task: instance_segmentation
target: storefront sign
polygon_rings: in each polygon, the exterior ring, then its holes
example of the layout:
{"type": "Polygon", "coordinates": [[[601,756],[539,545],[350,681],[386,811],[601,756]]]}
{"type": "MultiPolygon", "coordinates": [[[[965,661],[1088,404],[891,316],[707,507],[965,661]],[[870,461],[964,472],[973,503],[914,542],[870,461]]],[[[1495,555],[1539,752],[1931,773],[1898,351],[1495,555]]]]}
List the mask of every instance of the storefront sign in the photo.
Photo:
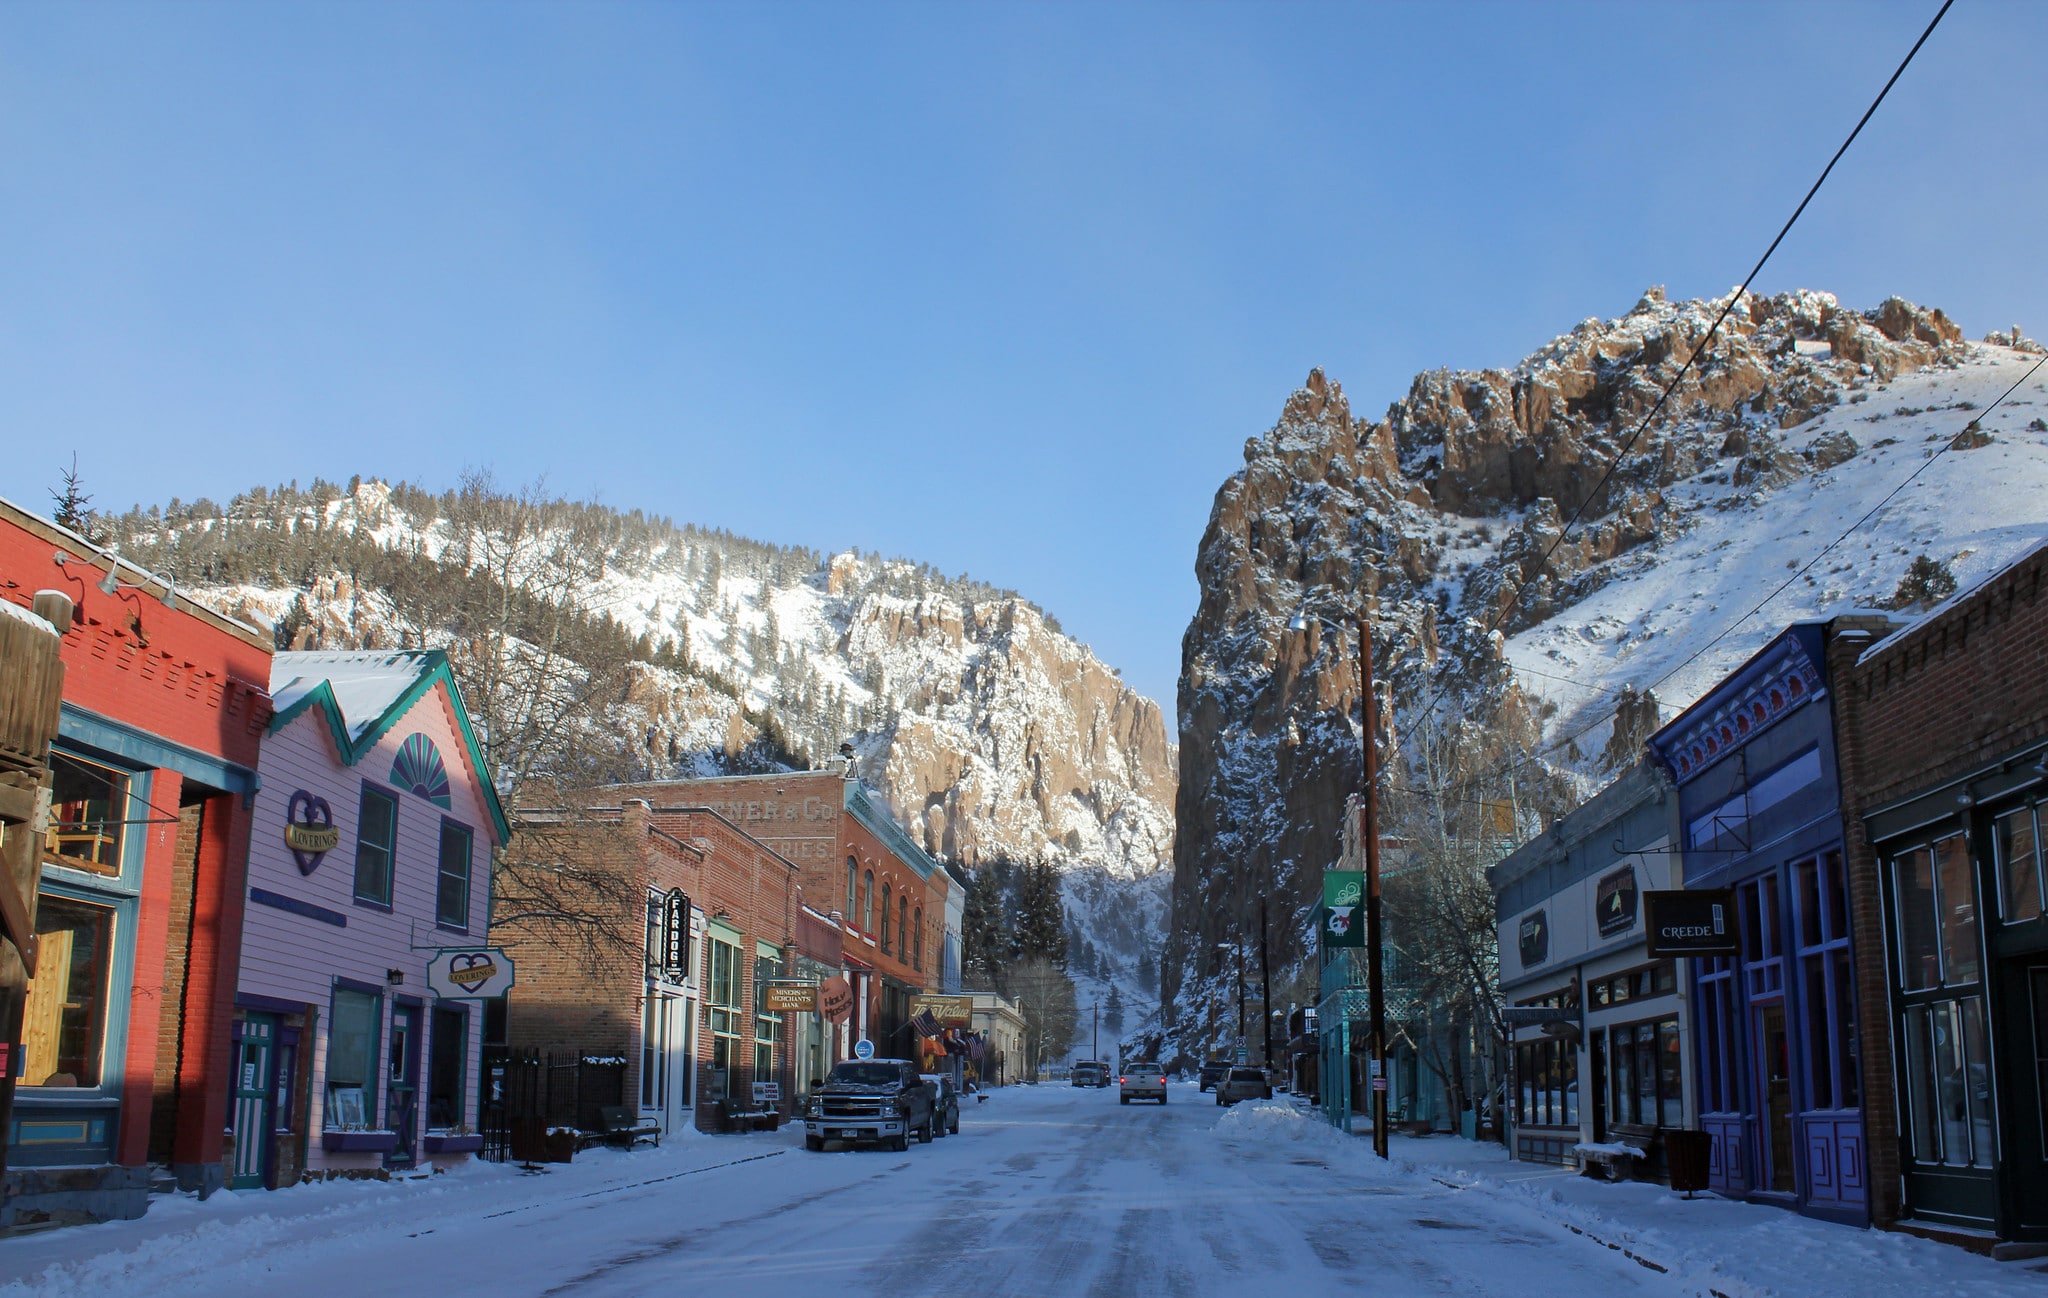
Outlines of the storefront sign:
{"type": "Polygon", "coordinates": [[[779,1082],[752,1082],[752,1096],[754,1104],[758,1107],[780,1103],[781,1097],[781,1090],[779,1082]]]}
{"type": "Polygon", "coordinates": [[[1643,897],[1648,933],[1648,952],[1652,957],[1733,955],[1738,951],[1734,922],[1731,890],[1665,890],[1644,892],[1643,897]]]}
{"type": "Polygon", "coordinates": [[[1625,866],[1600,879],[1596,889],[1596,920],[1601,936],[1614,936],[1626,931],[1634,925],[1637,913],[1638,891],[1633,867],[1625,866]]]}
{"type": "Polygon", "coordinates": [[[1356,871],[1329,871],[1324,874],[1324,896],[1321,937],[1323,948],[1362,948],[1365,944],[1365,927],[1362,921],[1363,873],[1356,871]]]}
{"type": "Polygon", "coordinates": [[[691,904],[687,895],[679,889],[672,889],[664,897],[661,914],[661,976],[670,983],[687,981],[690,965],[690,926],[691,904]]]}
{"type": "Polygon", "coordinates": [[[284,840],[302,874],[310,875],[327,853],[339,845],[340,832],[333,824],[331,810],[326,800],[302,789],[294,792],[289,801],[284,840]]]}
{"type": "Polygon", "coordinates": [[[1521,919],[1518,929],[1518,952],[1521,965],[1527,968],[1543,963],[1547,959],[1549,934],[1546,911],[1536,910],[1521,919]]]}
{"type": "Polygon", "coordinates": [[[818,987],[812,984],[768,984],[762,988],[762,1010],[767,1013],[815,1013],[818,1009],[818,987]]]}
{"type": "Polygon", "coordinates": [[[921,995],[911,998],[910,1014],[913,1019],[923,1013],[929,1012],[934,1020],[945,1026],[965,1027],[972,1025],[973,999],[967,996],[921,995]]]}
{"type": "Polygon", "coordinates": [[[488,999],[501,996],[514,985],[514,966],[502,949],[480,947],[467,949],[442,951],[428,965],[428,985],[437,995],[447,999],[488,999]]]}
{"type": "Polygon", "coordinates": [[[825,979],[819,986],[819,1012],[827,1019],[835,1023],[844,1023],[850,1016],[854,1007],[855,997],[848,980],[842,976],[825,979]]]}
{"type": "Polygon", "coordinates": [[[874,1045],[870,1040],[863,1038],[855,1043],[854,1050],[856,1057],[865,1060],[873,1058],[875,1051],[874,1045]]]}

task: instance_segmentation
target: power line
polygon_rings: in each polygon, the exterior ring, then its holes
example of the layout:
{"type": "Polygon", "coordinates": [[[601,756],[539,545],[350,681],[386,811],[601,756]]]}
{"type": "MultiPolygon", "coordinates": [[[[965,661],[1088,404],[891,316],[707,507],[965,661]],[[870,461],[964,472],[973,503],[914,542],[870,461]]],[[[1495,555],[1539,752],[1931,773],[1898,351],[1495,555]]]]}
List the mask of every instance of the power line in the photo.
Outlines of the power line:
{"type": "MultiPolygon", "coordinates": [[[[1850,147],[1955,1],[1946,0],[1837,150],[1742,283],[1729,298],[1700,342],[1694,346],[1655,404],[1625,440],[1543,554],[1538,567],[1544,566],[1603,492],[1609,480],[1641,436],[1664,409],[1676,389],[1709,346],[1736,304],[1743,300],[1749,288],[1850,147]]],[[[1450,687],[1447,681],[1434,692],[1413,724],[1425,723],[1450,687]]],[[[1513,602],[1503,603],[1486,626],[1481,640],[1489,639],[1511,611],[1513,602]]]]}

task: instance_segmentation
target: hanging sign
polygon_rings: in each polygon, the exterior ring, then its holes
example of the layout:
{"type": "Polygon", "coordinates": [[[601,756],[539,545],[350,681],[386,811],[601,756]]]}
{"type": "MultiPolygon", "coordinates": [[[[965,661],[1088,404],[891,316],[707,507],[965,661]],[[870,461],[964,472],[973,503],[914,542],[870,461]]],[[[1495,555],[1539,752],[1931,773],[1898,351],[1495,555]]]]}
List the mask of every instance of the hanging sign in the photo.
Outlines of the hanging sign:
{"type": "Polygon", "coordinates": [[[331,810],[326,800],[302,789],[294,792],[289,801],[284,839],[303,875],[310,875],[319,864],[326,853],[338,846],[341,832],[334,826],[331,810]]]}
{"type": "Polygon", "coordinates": [[[1642,894],[1646,922],[1648,953],[1654,957],[1735,955],[1737,948],[1731,890],[1649,890],[1642,894]]]}
{"type": "Polygon", "coordinates": [[[766,984],[762,990],[762,1011],[768,1013],[816,1013],[818,1006],[818,987],[813,984],[766,984]]]}
{"type": "Polygon", "coordinates": [[[874,1045],[870,1040],[863,1038],[855,1043],[854,1052],[858,1058],[865,1060],[873,1058],[875,1051],[874,1045]]]}
{"type": "Polygon", "coordinates": [[[1323,948],[1361,948],[1366,944],[1362,911],[1363,873],[1358,871],[1326,871],[1323,877],[1324,887],[1321,937],[1323,948]]]}
{"type": "Polygon", "coordinates": [[[848,980],[841,975],[824,980],[818,987],[819,1011],[825,1018],[835,1023],[843,1023],[850,1017],[854,1007],[854,994],[848,980]]]}
{"type": "Polygon", "coordinates": [[[514,985],[514,966],[503,950],[498,948],[480,947],[439,952],[427,966],[428,986],[443,999],[491,999],[502,995],[514,985]]]}
{"type": "Polygon", "coordinates": [[[690,964],[690,899],[679,889],[671,889],[662,902],[661,923],[661,974],[668,982],[681,982],[687,980],[690,964]]]}

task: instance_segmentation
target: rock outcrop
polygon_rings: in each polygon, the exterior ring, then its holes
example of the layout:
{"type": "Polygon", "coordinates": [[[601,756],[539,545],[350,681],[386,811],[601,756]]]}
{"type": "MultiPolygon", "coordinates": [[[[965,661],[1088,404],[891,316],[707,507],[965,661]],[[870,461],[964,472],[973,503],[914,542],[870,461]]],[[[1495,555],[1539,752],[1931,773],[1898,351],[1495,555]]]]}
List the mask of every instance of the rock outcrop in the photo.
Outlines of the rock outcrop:
{"type": "MultiPolygon", "coordinates": [[[[1195,562],[1202,600],[1184,638],[1175,868],[1165,995],[1186,1050],[1208,1049],[1209,1008],[1232,972],[1229,950],[1259,939],[1259,899],[1268,898],[1266,946],[1276,977],[1275,1003],[1315,1001],[1309,920],[1348,794],[1358,789],[1360,688],[1355,630],[1331,640],[1316,617],[1298,632],[1287,625],[1301,608],[1346,628],[1362,615],[1372,628],[1391,803],[1409,782],[1492,765],[1535,742],[1546,706],[1525,694],[1505,660],[1503,637],[1549,618],[1600,588],[1619,557],[1662,543],[1680,525],[1666,498],[1678,482],[1724,484],[1717,507],[1744,508],[1776,483],[1836,468],[1860,452],[1856,439],[1834,432],[1801,447],[1795,429],[1857,391],[1918,368],[1951,362],[1969,345],[1946,315],[1893,298],[1868,313],[1843,308],[1827,293],[1801,292],[1737,301],[1710,342],[1704,340],[1729,299],[1673,303],[1653,288],[1620,320],[1587,320],[1509,370],[1428,372],[1376,422],[1354,418],[1340,386],[1318,370],[1286,400],[1274,428],[1245,444],[1245,466],[1220,487],[1195,562]]],[[[1656,720],[1656,701],[1634,700],[1607,753],[1624,761],[1656,720]]],[[[1486,817],[1509,815],[1486,795],[1467,799],[1486,817]]]]}

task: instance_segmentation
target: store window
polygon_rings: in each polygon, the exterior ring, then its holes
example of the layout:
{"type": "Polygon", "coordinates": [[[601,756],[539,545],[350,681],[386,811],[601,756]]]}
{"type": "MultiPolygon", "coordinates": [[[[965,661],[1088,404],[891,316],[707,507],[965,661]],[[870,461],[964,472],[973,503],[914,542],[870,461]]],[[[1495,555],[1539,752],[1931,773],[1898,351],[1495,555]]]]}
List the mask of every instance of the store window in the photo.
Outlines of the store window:
{"type": "Polygon", "coordinates": [[[377,1044],[381,1019],[381,996],[342,987],[333,991],[326,1082],[325,1128],[335,1130],[368,1130],[375,1100],[377,1044]]]}
{"type": "Polygon", "coordinates": [[[1976,898],[1967,838],[1957,833],[1892,858],[1895,907],[1897,911],[1899,1000],[1906,1046],[1905,1126],[1912,1159],[1923,1164],[1986,1168],[1995,1164],[1995,1120],[1983,996],[1979,986],[1980,962],[1976,898]]]}
{"type": "Polygon", "coordinates": [[[1807,1049],[1807,1107],[1816,1110],[1857,1108],[1860,1102],[1860,1077],[1846,888],[1841,854],[1833,852],[1792,865],[1798,941],[1798,964],[1807,1049]]]}
{"type": "Polygon", "coordinates": [[[367,784],[363,787],[357,824],[357,848],[354,887],[355,899],[389,907],[391,903],[397,803],[396,797],[367,784]]]}
{"type": "Polygon", "coordinates": [[[778,955],[771,955],[763,948],[757,951],[755,963],[756,1009],[755,1054],[754,1064],[756,1080],[766,1080],[773,1076],[775,1064],[774,1054],[776,1045],[781,1039],[782,1015],[762,1011],[766,998],[760,989],[782,977],[784,964],[778,955]]]}
{"type": "Polygon", "coordinates": [[[1522,1125],[1547,1126],[1577,1126],[1579,1119],[1579,1098],[1576,1048],[1572,1044],[1555,1039],[1518,1043],[1515,1048],[1518,1083],[1518,1118],[1522,1125]]]}
{"type": "Polygon", "coordinates": [[[1737,1061],[1735,962],[1733,957],[1702,957],[1698,961],[1698,1052],[1701,1086],[1699,1104],[1701,1113],[1730,1113],[1744,1110],[1745,1094],[1737,1061]]]}
{"type": "Polygon", "coordinates": [[[112,959],[114,910],[46,893],[39,900],[35,925],[40,947],[38,973],[28,986],[22,1025],[23,1068],[20,1085],[51,1088],[101,1086],[108,985],[112,959]]]}
{"type": "Polygon", "coordinates": [[[436,922],[439,927],[466,930],[468,925],[470,880],[473,850],[472,833],[467,827],[452,821],[444,821],[441,829],[437,881],[436,922]]]}
{"type": "Polygon", "coordinates": [[[2020,923],[2039,919],[2044,912],[2043,871],[2040,856],[2040,808],[2036,806],[2010,812],[1996,819],[1994,836],[1998,860],[2001,897],[2001,917],[2004,923],[2020,923]]]}
{"type": "Polygon", "coordinates": [[[728,1070],[737,1064],[741,1033],[741,950],[714,932],[710,940],[709,1018],[712,1037],[712,1065],[721,1070],[728,1070]]]}
{"type": "Polygon", "coordinates": [[[1613,1122],[1649,1126],[1679,1127],[1683,1123],[1682,1072],[1677,1019],[1669,1017],[1648,1022],[1610,1028],[1608,1051],[1611,1067],[1609,1103],[1613,1122]]]}
{"type": "Polygon", "coordinates": [[[121,868],[121,850],[128,813],[130,778],[126,772],[58,750],[51,749],[52,794],[50,831],[46,840],[46,859],[52,863],[105,875],[117,875],[121,868]]]}

